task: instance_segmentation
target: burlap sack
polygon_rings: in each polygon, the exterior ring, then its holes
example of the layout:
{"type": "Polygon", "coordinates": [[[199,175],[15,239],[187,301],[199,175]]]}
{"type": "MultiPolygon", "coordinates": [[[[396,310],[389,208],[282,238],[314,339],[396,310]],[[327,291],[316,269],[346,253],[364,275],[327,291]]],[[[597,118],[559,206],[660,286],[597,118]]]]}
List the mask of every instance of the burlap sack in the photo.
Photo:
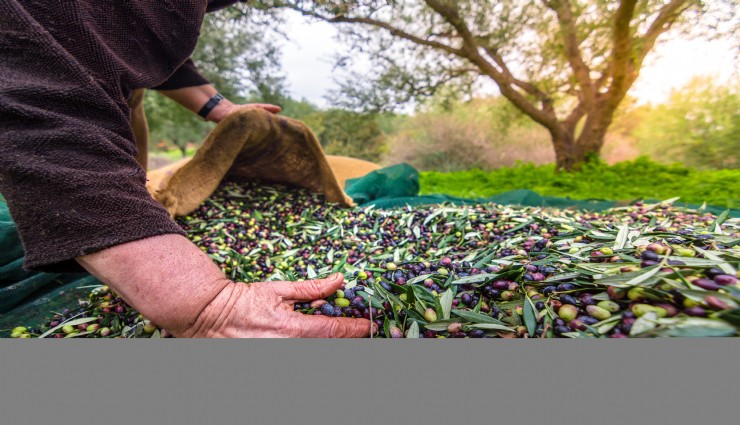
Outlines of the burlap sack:
{"type": "Polygon", "coordinates": [[[313,132],[303,122],[270,113],[261,109],[245,109],[229,116],[214,129],[192,159],[186,159],[166,167],[149,172],[147,188],[152,196],[165,206],[172,216],[187,215],[209,197],[225,177],[256,178],[266,182],[282,183],[306,188],[312,191],[323,193],[328,201],[351,207],[354,201],[342,191],[345,179],[362,176],[380,167],[372,163],[351,158],[333,157],[332,161],[340,176],[336,175],[313,132]]]}

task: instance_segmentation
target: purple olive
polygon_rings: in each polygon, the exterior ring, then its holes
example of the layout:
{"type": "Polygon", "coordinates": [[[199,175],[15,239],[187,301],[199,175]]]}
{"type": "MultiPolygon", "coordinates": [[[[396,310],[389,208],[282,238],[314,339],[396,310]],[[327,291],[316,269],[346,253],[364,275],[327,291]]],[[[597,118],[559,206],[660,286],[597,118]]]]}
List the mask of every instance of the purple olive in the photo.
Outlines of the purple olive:
{"type": "Polygon", "coordinates": [[[575,285],[568,283],[562,283],[557,286],[557,291],[560,292],[564,292],[573,290],[576,288],[575,285]]]}
{"type": "Polygon", "coordinates": [[[726,274],[719,274],[714,277],[714,282],[719,285],[723,286],[732,285],[736,285],[738,281],[738,279],[734,276],[726,274]]]}
{"type": "Polygon", "coordinates": [[[685,308],[683,312],[688,315],[690,316],[699,317],[706,317],[707,315],[706,311],[703,308],[697,306],[693,307],[685,308]]]}
{"type": "Polygon", "coordinates": [[[482,330],[476,329],[468,332],[468,336],[471,338],[482,338],[485,336],[485,332],[482,330]]]}
{"type": "Polygon", "coordinates": [[[555,333],[558,335],[562,335],[562,334],[571,332],[571,329],[567,326],[562,325],[560,326],[556,326],[554,329],[555,333]]]}
{"type": "Polygon", "coordinates": [[[492,285],[494,289],[501,291],[510,289],[509,288],[509,283],[511,282],[505,281],[494,281],[492,285]]]}
{"type": "Polygon", "coordinates": [[[706,276],[712,279],[718,275],[721,275],[726,273],[721,269],[716,267],[712,267],[714,268],[707,269],[705,272],[706,276]]]}
{"type": "Polygon", "coordinates": [[[579,297],[580,302],[584,305],[586,306],[590,306],[596,304],[596,303],[593,299],[592,295],[589,293],[585,293],[580,296],[579,297]]]}
{"type": "Polygon", "coordinates": [[[392,326],[390,329],[390,334],[391,338],[403,338],[404,336],[404,334],[402,330],[396,326],[392,326]]]}
{"type": "Polygon", "coordinates": [[[705,303],[710,307],[714,309],[720,310],[724,310],[729,308],[728,304],[722,300],[716,297],[711,295],[708,295],[704,297],[704,299],[705,303]]]}
{"type": "Polygon", "coordinates": [[[659,261],[660,257],[656,252],[649,250],[647,250],[642,253],[641,258],[643,260],[656,262],[659,261]]]}
{"type": "Polygon", "coordinates": [[[715,290],[715,291],[721,288],[721,286],[711,280],[703,278],[699,278],[701,279],[697,279],[692,282],[693,284],[707,290],[715,290]]]}
{"type": "Polygon", "coordinates": [[[580,321],[577,319],[575,319],[570,321],[569,325],[570,327],[573,331],[584,330],[586,329],[585,325],[580,321]]]}
{"type": "Polygon", "coordinates": [[[565,294],[559,296],[560,300],[563,304],[565,304],[576,305],[577,303],[576,299],[572,296],[565,294]]]}
{"type": "Polygon", "coordinates": [[[452,322],[454,323],[450,323],[447,327],[447,331],[451,334],[453,334],[461,331],[462,329],[462,324],[458,322],[452,322]]]}
{"type": "Polygon", "coordinates": [[[333,316],[334,314],[334,307],[330,304],[326,303],[326,304],[321,305],[320,310],[324,315],[329,316],[333,316]]]}

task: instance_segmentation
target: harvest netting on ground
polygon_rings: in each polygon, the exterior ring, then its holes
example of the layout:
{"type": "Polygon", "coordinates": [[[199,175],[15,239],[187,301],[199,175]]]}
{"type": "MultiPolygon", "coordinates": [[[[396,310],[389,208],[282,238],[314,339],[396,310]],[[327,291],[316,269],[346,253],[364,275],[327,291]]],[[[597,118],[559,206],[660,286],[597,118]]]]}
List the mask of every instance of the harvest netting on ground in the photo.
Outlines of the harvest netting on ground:
{"type": "MultiPolygon", "coordinates": [[[[736,273],[740,258],[740,221],[726,212],[719,215],[677,207],[668,202],[627,206],[599,212],[542,207],[507,206],[495,204],[415,206],[381,209],[373,206],[343,209],[325,203],[321,196],[285,187],[233,182],[223,184],[211,198],[189,216],[178,220],[190,239],[211,257],[229,277],[237,281],[299,280],[325,276],[340,270],[346,277],[343,289],[326,299],[296,304],[295,309],[306,314],[371,318],[379,325],[379,337],[504,337],[736,336],[740,327],[740,290],[736,273]]],[[[86,295],[77,308],[55,312],[47,310],[42,322],[24,323],[22,315],[14,315],[14,337],[162,337],[168,335],[103,286],[82,288],[86,295]]]]}

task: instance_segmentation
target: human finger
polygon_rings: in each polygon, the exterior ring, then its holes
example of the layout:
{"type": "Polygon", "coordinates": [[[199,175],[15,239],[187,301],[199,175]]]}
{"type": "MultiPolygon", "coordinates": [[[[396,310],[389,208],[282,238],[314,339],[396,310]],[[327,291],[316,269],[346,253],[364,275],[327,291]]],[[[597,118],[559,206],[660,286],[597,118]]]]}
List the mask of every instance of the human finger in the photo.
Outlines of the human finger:
{"type": "Polygon", "coordinates": [[[341,287],[343,280],[343,276],[340,272],[323,279],[316,279],[303,281],[291,282],[283,281],[271,282],[270,286],[274,293],[287,300],[305,301],[309,301],[328,297],[341,287]]]}

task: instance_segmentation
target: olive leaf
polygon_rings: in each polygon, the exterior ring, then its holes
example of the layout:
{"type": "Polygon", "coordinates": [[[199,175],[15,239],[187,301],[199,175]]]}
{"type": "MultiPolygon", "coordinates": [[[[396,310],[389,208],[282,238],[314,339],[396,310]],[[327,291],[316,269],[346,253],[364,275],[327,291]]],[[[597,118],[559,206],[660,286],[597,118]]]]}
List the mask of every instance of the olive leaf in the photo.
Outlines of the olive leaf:
{"type": "Polygon", "coordinates": [[[408,285],[412,285],[423,281],[435,275],[429,274],[423,274],[425,275],[420,275],[415,277],[411,279],[407,282],[408,285]]]}
{"type": "Polygon", "coordinates": [[[450,318],[452,304],[454,296],[452,289],[447,289],[442,295],[439,300],[441,305],[442,313],[442,318],[446,320],[450,318]]]}
{"type": "Polygon", "coordinates": [[[317,274],[313,267],[310,265],[308,265],[307,268],[307,278],[310,280],[315,279],[317,276],[317,274]]]}
{"type": "Polygon", "coordinates": [[[473,265],[474,268],[479,268],[479,269],[484,267],[495,257],[496,251],[492,249],[492,252],[484,257],[473,265]]]}
{"type": "Polygon", "coordinates": [[[596,280],[595,283],[601,285],[618,287],[619,288],[624,288],[634,286],[638,286],[641,284],[646,285],[652,283],[651,279],[658,273],[660,272],[662,265],[656,265],[650,266],[634,272],[629,272],[611,276],[601,279],[596,280]]]}
{"type": "Polygon", "coordinates": [[[736,335],[738,331],[735,327],[724,321],[695,317],[675,320],[671,319],[669,320],[663,319],[658,322],[669,327],[659,330],[656,334],[661,336],[682,337],[723,337],[736,335]]]}
{"type": "Polygon", "coordinates": [[[715,234],[723,234],[721,230],[721,226],[727,219],[731,210],[726,209],[718,216],[716,218],[709,227],[708,231],[715,234]]]}
{"type": "Polygon", "coordinates": [[[625,225],[621,226],[619,231],[616,237],[616,239],[613,245],[613,250],[619,250],[624,249],[627,243],[628,238],[630,230],[629,225],[625,224],[625,225]]]}
{"type": "Polygon", "coordinates": [[[601,322],[594,324],[593,326],[601,335],[605,334],[611,330],[619,324],[621,320],[621,316],[612,316],[612,317],[601,322]]]}
{"type": "Polygon", "coordinates": [[[347,261],[349,257],[348,255],[344,255],[338,264],[334,267],[333,266],[332,273],[333,273],[341,271],[347,262],[347,261]]]}
{"type": "Polygon", "coordinates": [[[462,322],[458,319],[449,319],[447,320],[438,320],[432,323],[428,323],[423,325],[425,329],[439,332],[447,330],[449,324],[454,323],[458,323],[462,322]]]}
{"type": "Polygon", "coordinates": [[[489,323],[477,323],[479,324],[465,325],[465,328],[471,329],[490,330],[496,330],[510,332],[514,332],[515,329],[504,325],[489,323]]]}
{"type": "Polygon", "coordinates": [[[470,311],[463,310],[457,309],[453,309],[452,313],[459,317],[474,323],[487,323],[492,324],[505,325],[504,323],[487,315],[470,311]]]}
{"type": "Polygon", "coordinates": [[[568,272],[570,273],[566,273],[556,274],[551,276],[544,280],[543,282],[556,282],[569,280],[582,276],[582,274],[577,272],[568,272]]]}
{"type": "Polygon", "coordinates": [[[730,264],[723,260],[718,256],[708,251],[702,249],[698,247],[694,246],[694,250],[701,254],[708,259],[717,262],[716,266],[723,270],[727,274],[733,275],[738,272],[730,264]]]}
{"type": "Polygon", "coordinates": [[[410,326],[407,333],[406,338],[419,338],[419,326],[418,324],[415,320],[410,326]]]}
{"type": "Polygon", "coordinates": [[[646,333],[653,330],[658,326],[657,321],[657,313],[651,311],[636,319],[631,328],[630,332],[630,336],[637,336],[641,334],[646,333]]]}
{"type": "Polygon", "coordinates": [[[523,320],[528,332],[530,336],[534,336],[537,324],[536,311],[532,302],[530,298],[526,295],[525,300],[523,307],[523,320]]]}
{"type": "Polygon", "coordinates": [[[720,313],[717,317],[730,323],[736,326],[740,326],[740,308],[736,308],[734,309],[725,311],[720,313]]]}
{"type": "Polygon", "coordinates": [[[427,307],[426,306],[422,300],[418,299],[416,299],[414,305],[415,310],[421,315],[423,316],[427,307]]]}
{"type": "Polygon", "coordinates": [[[468,284],[473,283],[478,283],[493,279],[499,276],[498,274],[488,274],[485,273],[463,277],[452,281],[451,284],[456,285],[468,284]]]}
{"type": "Polygon", "coordinates": [[[704,302],[704,298],[708,295],[710,295],[728,304],[729,308],[738,308],[739,306],[737,301],[732,297],[728,295],[715,291],[698,290],[686,289],[682,289],[678,291],[684,296],[694,301],[700,302],[704,302]]]}

